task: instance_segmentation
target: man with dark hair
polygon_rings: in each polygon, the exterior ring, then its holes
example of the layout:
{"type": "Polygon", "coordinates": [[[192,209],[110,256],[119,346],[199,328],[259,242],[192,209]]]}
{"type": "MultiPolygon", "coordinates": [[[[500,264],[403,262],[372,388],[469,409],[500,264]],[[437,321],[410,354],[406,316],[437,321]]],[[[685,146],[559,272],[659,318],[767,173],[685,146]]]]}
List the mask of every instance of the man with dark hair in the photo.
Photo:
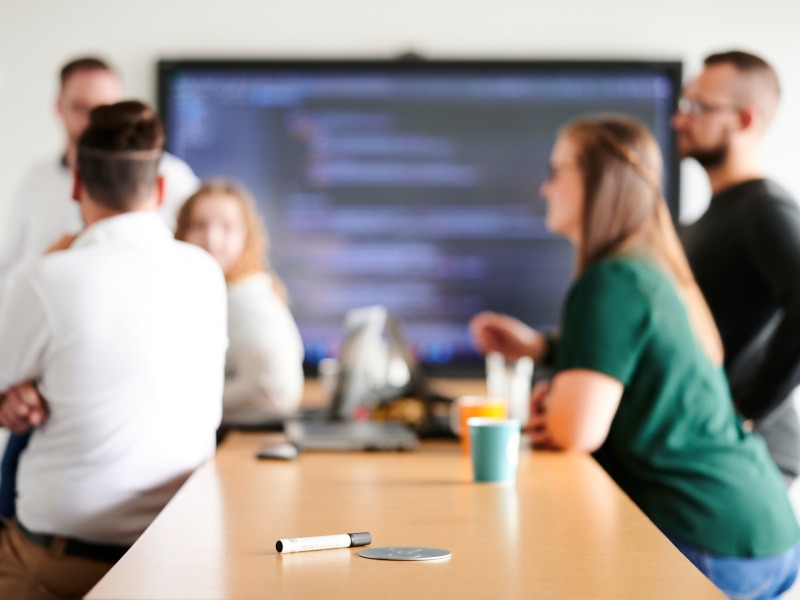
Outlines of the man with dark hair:
{"type": "Polygon", "coordinates": [[[718,325],[725,349],[725,366],[737,408],[764,437],[773,458],[790,484],[800,470],[800,426],[792,400],[792,391],[800,382],[800,209],[792,197],[776,183],[766,179],[758,158],[763,137],[777,110],[781,91],[775,71],[762,59],[746,52],[732,51],[709,56],[700,75],[684,87],[684,96],[673,119],[679,155],[697,160],[707,173],[713,196],[705,214],[685,231],[684,241],[688,259],[718,325]]]}
{"type": "Polygon", "coordinates": [[[68,62],[60,69],[59,77],[61,88],[63,89],[68,79],[74,74],[81,71],[104,71],[111,72],[112,70],[108,63],[97,57],[93,57],[89,56],[75,59],[68,62]]]}
{"type": "MultiPolygon", "coordinates": [[[[121,94],[118,77],[105,61],[94,57],[84,57],[69,62],[61,70],[56,112],[65,134],[66,145],[57,159],[49,158],[35,165],[24,178],[12,203],[9,217],[0,234],[0,298],[14,272],[27,260],[39,256],[64,235],[77,233],[82,226],[76,204],[70,200],[72,173],[75,167],[77,140],[86,127],[90,111],[97,106],[111,104],[120,100],[121,94]]],[[[174,227],[175,217],[183,201],[198,188],[199,181],[187,164],[175,157],[164,153],[158,167],[165,178],[165,202],[159,211],[169,226],[174,227]]]]}
{"type": "Polygon", "coordinates": [[[0,598],[69,598],[83,596],[141,534],[195,468],[214,455],[216,430],[220,421],[227,332],[226,287],[221,271],[211,256],[197,247],[177,241],[155,211],[163,196],[163,179],[157,174],[164,134],[154,110],[138,101],[95,108],[77,146],[74,188],[85,227],[68,249],[45,255],[22,268],[0,304],[0,424],[19,432],[39,423],[21,460],[18,476],[17,521],[0,523],[0,598]]]}

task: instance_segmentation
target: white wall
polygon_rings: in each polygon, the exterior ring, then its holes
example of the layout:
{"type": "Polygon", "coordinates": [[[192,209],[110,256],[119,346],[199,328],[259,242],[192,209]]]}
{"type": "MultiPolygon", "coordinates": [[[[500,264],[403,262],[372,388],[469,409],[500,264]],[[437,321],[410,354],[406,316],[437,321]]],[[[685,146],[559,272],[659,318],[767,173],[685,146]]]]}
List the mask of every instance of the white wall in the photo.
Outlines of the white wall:
{"type": "MultiPolygon", "coordinates": [[[[135,2],[100,0],[0,0],[0,218],[5,214],[12,191],[27,165],[37,157],[57,154],[62,142],[52,109],[58,68],[66,59],[87,53],[100,53],[123,73],[127,96],[154,101],[156,60],[161,57],[205,56],[210,57],[390,57],[410,48],[431,57],[555,58],[566,57],[684,59],[688,73],[697,72],[704,54],[734,47],[752,50],[770,60],[781,74],[785,91],[782,109],[766,144],[765,163],[769,172],[800,198],[800,75],[798,31],[800,4],[797,0],[677,0],[653,2],[638,0],[564,0],[547,3],[541,0],[408,0],[389,2],[378,0],[229,0],[205,3],[195,0],[139,0],[135,2]]],[[[707,189],[698,168],[684,168],[684,219],[703,210],[707,189]]]]}

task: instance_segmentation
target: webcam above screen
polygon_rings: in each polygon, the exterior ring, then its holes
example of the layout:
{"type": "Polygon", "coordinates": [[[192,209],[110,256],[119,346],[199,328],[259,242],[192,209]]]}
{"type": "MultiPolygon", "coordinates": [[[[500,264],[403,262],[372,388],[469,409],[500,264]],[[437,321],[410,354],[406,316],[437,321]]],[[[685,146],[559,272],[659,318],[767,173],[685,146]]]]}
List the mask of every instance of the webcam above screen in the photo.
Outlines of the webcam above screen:
{"type": "Polygon", "coordinates": [[[559,127],[578,115],[614,112],[636,117],[652,130],[665,157],[665,193],[674,217],[678,214],[678,168],[669,121],[681,92],[680,62],[512,61],[420,61],[166,60],[159,63],[160,110],[166,125],[168,151],[186,160],[201,178],[230,177],[244,184],[255,196],[271,239],[271,263],[288,288],[293,312],[304,340],[309,372],[324,357],[338,356],[345,314],[353,308],[380,304],[402,321],[418,359],[430,374],[452,375],[481,372],[482,361],[471,344],[466,323],[480,310],[509,313],[537,328],[555,327],[572,274],[573,258],[569,245],[545,230],[545,206],[537,191],[547,176],[549,155],[559,127]]]}

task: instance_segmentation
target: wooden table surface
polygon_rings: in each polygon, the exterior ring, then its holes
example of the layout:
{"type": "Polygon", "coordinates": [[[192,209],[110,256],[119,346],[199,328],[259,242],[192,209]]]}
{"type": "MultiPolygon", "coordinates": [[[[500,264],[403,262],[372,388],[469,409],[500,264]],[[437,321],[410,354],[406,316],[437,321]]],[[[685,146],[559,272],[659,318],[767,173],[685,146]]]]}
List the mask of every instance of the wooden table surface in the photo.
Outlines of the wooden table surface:
{"type": "Polygon", "coordinates": [[[419,451],[406,453],[306,453],[293,462],[260,461],[253,457],[259,447],[277,434],[234,433],[223,443],[214,461],[198,469],[135,545],[92,591],[88,599],[123,599],[398,598],[498,598],[591,599],[723,598],[722,594],[673,547],[588,455],[522,451],[517,485],[473,484],[470,463],[454,442],[425,442],[419,451]],[[373,537],[372,547],[405,545],[443,548],[452,551],[452,559],[434,562],[394,562],[359,558],[357,548],[279,555],[274,548],[277,538],[369,531],[373,537]]]}

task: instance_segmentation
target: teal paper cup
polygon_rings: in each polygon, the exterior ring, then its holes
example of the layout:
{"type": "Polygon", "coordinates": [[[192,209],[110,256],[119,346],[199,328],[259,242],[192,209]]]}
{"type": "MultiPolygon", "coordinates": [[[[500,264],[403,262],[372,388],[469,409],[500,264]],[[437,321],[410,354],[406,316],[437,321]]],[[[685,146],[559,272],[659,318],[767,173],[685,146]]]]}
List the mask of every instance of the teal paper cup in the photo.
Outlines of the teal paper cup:
{"type": "Polygon", "coordinates": [[[478,417],[474,417],[467,420],[470,433],[471,453],[474,477],[475,482],[511,483],[515,482],[519,458],[520,432],[520,421],[515,419],[503,420],[478,417]]]}

